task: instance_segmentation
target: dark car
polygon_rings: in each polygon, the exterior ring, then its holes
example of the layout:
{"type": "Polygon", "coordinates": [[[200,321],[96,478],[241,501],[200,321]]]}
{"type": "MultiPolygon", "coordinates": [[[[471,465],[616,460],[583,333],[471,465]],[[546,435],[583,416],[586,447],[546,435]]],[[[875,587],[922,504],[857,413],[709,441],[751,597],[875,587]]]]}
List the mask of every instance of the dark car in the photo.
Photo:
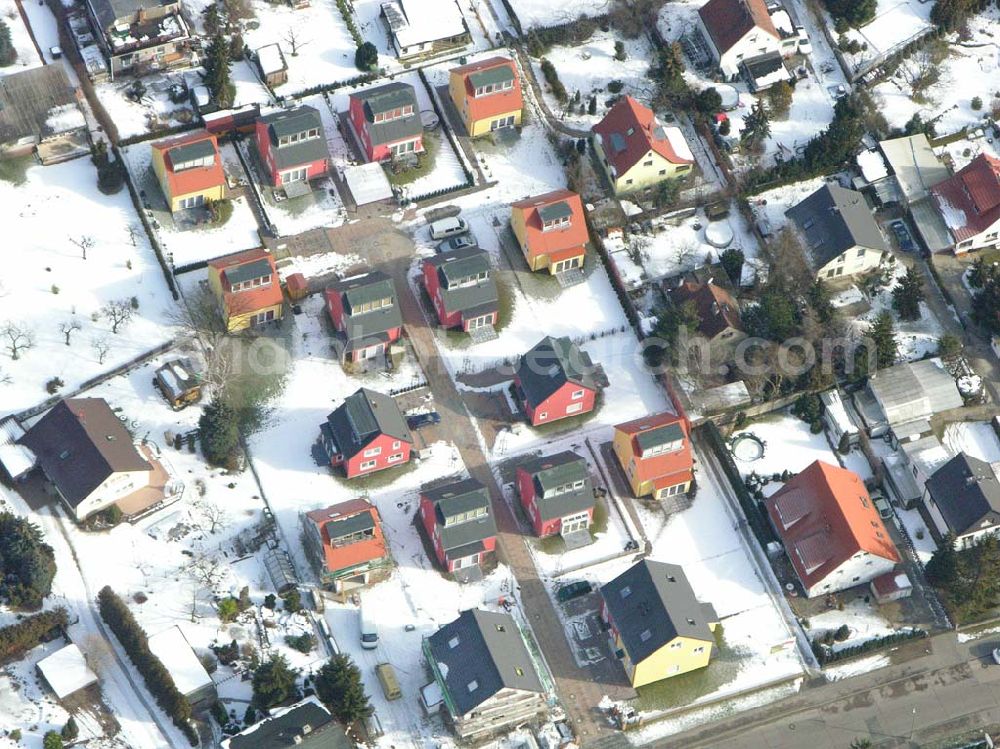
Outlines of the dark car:
{"type": "Polygon", "coordinates": [[[591,592],[592,586],[590,582],[585,580],[581,580],[566,584],[557,589],[556,596],[559,602],[566,602],[573,599],[587,594],[591,592]]]}
{"type": "Polygon", "coordinates": [[[910,232],[902,220],[897,220],[890,223],[890,227],[901,249],[905,251],[912,251],[917,249],[910,232]]]}
{"type": "Polygon", "coordinates": [[[427,413],[415,414],[407,417],[407,424],[410,429],[417,430],[427,426],[439,424],[441,420],[440,415],[436,412],[429,412],[427,413]]]}

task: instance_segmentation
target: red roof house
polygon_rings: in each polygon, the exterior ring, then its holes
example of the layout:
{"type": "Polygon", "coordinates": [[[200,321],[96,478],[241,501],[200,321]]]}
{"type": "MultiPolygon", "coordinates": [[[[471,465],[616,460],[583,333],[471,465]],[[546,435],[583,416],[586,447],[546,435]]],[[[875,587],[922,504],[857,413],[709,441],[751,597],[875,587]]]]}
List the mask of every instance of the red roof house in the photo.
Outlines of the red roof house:
{"type": "Polygon", "coordinates": [[[209,285],[215,295],[223,314],[229,331],[241,330],[281,318],[283,309],[283,296],[275,264],[272,256],[266,249],[258,248],[221,257],[208,263],[209,285]]]}
{"type": "Polygon", "coordinates": [[[618,101],[598,124],[593,126],[595,150],[616,193],[635,191],[647,188],[691,170],[694,158],[679,128],[662,124],[652,111],[630,96],[626,96],[618,101]]]}
{"type": "Polygon", "coordinates": [[[202,130],[151,144],[152,167],[172,212],[203,206],[208,202],[222,200],[225,195],[226,179],[215,135],[202,130]]]}
{"type": "Polygon", "coordinates": [[[712,49],[715,59],[725,76],[730,78],[738,74],[740,62],[771,53],[781,51],[780,43],[782,39],[771,18],[764,0],[710,0],[699,9],[699,20],[712,49]]]}
{"type": "Polygon", "coordinates": [[[986,154],[980,154],[952,177],[932,187],[931,191],[952,237],[953,249],[956,254],[997,245],[1000,234],[1000,159],[986,154]]]}
{"type": "Polygon", "coordinates": [[[816,460],[765,501],[769,518],[808,597],[822,595],[865,584],[892,570],[901,559],[860,477],[851,471],[816,460]]]}
{"type": "Polygon", "coordinates": [[[496,56],[451,69],[449,79],[449,92],[470,136],[474,137],[490,133],[501,128],[519,126],[521,122],[523,102],[520,83],[516,66],[511,58],[496,56]]]}
{"type": "Polygon", "coordinates": [[[511,226],[531,271],[546,269],[552,274],[583,267],[587,244],[589,237],[580,197],[576,193],[563,189],[525,199],[511,205],[511,226]]]}
{"type": "Polygon", "coordinates": [[[387,577],[391,569],[391,559],[381,526],[381,521],[377,508],[364,499],[358,498],[306,513],[302,518],[306,549],[325,587],[340,593],[382,580],[387,577]]]}
{"type": "Polygon", "coordinates": [[[568,337],[555,338],[547,336],[522,356],[515,367],[514,384],[515,395],[533,426],[587,413],[593,410],[598,390],[596,374],[597,369],[587,353],[578,348],[568,337]]]}
{"type": "Polygon", "coordinates": [[[744,337],[739,305],[729,292],[712,282],[700,283],[688,280],[670,292],[671,299],[677,307],[691,303],[699,319],[698,332],[710,341],[723,340],[732,341],[744,337]]]}
{"type": "Polygon", "coordinates": [[[658,500],[685,494],[689,490],[694,477],[689,425],[684,418],[672,413],[662,413],[619,424],[615,428],[612,446],[621,467],[636,497],[650,496],[658,500]]]}

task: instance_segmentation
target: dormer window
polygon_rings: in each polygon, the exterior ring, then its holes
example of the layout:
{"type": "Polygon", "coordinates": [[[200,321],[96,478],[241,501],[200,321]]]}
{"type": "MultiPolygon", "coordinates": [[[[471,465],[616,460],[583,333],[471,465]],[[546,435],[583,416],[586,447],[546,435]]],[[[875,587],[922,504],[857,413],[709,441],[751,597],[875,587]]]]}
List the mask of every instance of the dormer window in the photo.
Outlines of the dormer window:
{"type": "Polygon", "coordinates": [[[381,112],[374,115],[373,120],[376,123],[387,122],[409,116],[413,114],[413,105],[406,105],[385,112],[381,112]]]}
{"type": "Polygon", "coordinates": [[[682,439],[651,446],[646,448],[642,452],[642,458],[652,457],[676,451],[682,448],[684,443],[682,439]]]}
{"type": "Polygon", "coordinates": [[[232,293],[235,293],[261,287],[268,286],[271,284],[271,275],[251,279],[237,283],[231,284],[230,289],[232,293]]]}
{"type": "Polygon", "coordinates": [[[512,90],[514,83],[512,78],[507,80],[483,85],[479,86],[474,89],[474,95],[476,98],[496,93],[500,93],[512,90]]]}

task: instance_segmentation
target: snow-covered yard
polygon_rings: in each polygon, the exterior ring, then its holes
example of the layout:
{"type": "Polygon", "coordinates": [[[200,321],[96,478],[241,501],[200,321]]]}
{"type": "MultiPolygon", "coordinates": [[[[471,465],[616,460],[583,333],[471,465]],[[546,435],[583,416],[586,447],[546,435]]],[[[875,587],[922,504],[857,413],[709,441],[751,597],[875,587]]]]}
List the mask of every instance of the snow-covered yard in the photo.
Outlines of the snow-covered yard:
{"type": "Polygon", "coordinates": [[[850,40],[857,41],[862,47],[862,51],[847,55],[848,63],[858,67],[880,56],[885,55],[927,32],[931,26],[930,17],[933,3],[924,3],[917,0],[878,0],[875,16],[873,20],[858,29],[849,28],[845,35],[850,40]]]}
{"type": "Polygon", "coordinates": [[[951,449],[955,454],[962,453],[989,463],[1000,461],[1000,441],[990,422],[958,422],[947,425],[942,440],[945,446],[951,449]]]}
{"type": "Polygon", "coordinates": [[[906,531],[913,544],[920,562],[926,565],[938,548],[918,510],[914,508],[908,510],[896,506],[895,512],[906,531]]]}
{"type": "Polygon", "coordinates": [[[875,603],[867,603],[862,595],[844,603],[843,611],[836,607],[822,613],[810,616],[808,622],[807,634],[810,640],[820,638],[827,632],[835,631],[846,624],[850,632],[845,640],[833,642],[832,649],[836,651],[850,646],[859,645],[869,640],[889,634],[897,630],[880,613],[875,603]]]}
{"type": "Polygon", "coordinates": [[[89,159],[78,159],[60,165],[29,168],[23,185],[0,182],[0,224],[17,228],[1,252],[17,274],[0,279],[0,327],[8,322],[34,339],[34,347],[19,351],[16,359],[12,356],[7,335],[0,338],[0,413],[25,408],[47,399],[46,382],[59,377],[66,392],[99,373],[131,359],[167,340],[172,334],[167,325],[174,306],[160,268],[125,190],[108,197],[97,192],[97,174],[89,159]],[[114,334],[102,307],[116,300],[135,307],[132,321],[114,334]],[[93,342],[108,350],[103,359],[93,342]],[[91,244],[85,256],[78,243],[91,244]]]}
{"type": "MultiPolygon", "coordinates": [[[[764,454],[756,460],[742,460],[737,457],[736,466],[745,477],[753,472],[765,478],[787,470],[794,474],[800,472],[818,459],[835,466],[839,465],[836,455],[830,446],[824,433],[812,434],[809,424],[786,412],[779,412],[753,422],[734,433],[733,438],[746,432],[756,436],[764,445],[764,454]]],[[[777,490],[780,482],[772,483],[765,488],[765,494],[770,494],[777,490]]]]}
{"type": "Polygon", "coordinates": [[[893,265],[889,282],[873,297],[868,299],[871,308],[869,312],[852,319],[852,325],[859,334],[864,334],[870,325],[881,311],[887,310],[893,315],[899,359],[910,361],[918,360],[929,354],[937,353],[939,338],[944,334],[944,329],[925,301],[920,303],[920,318],[913,321],[905,321],[900,319],[893,309],[892,290],[906,273],[906,266],[898,262],[893,265]]]}
{"type": "Polygon", "coordinates": [[[0,77],[32,68],[38,67],[43,64],[32,41],[30,33],[20,14],[15,0],[0,0],[0,18],[6,25],[10,32],[10,40],[16,52],[16,60],[10,65],[0,68],[0,77]]]}
{"type": "MultiPolygon", "coordinates": [[[[542,0],[511,0],[510,4],[518,18],[523,29],[551,27],[571,22],[582,16],[593,17],[607,13],[609,9],[609,0],[584,0],[570,4],[555,3],[542,0]]],[[[500,4],[499,0],[490,0],[496,4],[500,4]]]]}
{"type": "Polygon", "coordinates": [[[175,72],[154,75],[141,79],[146,91],[138,101],[133,100],[127,93],[136,79],[128,78],[96,84],[95,89],[100,102],[117,128],[119,137],[125,138],[143,135],[158,130],[187,124],[194,120],[195,114],[188,99],[174,103],[169,97],[169,88],[174,85],[183,85],[188,76],[183,72],[175,72]]]}

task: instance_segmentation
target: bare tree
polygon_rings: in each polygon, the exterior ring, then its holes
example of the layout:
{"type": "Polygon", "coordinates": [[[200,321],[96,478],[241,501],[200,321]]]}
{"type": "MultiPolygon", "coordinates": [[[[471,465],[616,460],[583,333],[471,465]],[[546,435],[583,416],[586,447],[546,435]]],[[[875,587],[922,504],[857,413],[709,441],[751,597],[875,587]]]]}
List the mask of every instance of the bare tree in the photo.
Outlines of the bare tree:
{"type": "Polygon", "coordinates": [[[129,239],[133,247],[137,247],[137,238],[141,233],[141,229],[137,224],[131,223],[127,228],[129,239]]]}
{"type": "Polygon", "coordinates": [[[106,337],[102,337],[92,339],[91,346],[98,358],[98,363],[103,364],[110,350],[110,345],[106,337]]]}
{"type": "Polygon", "coordinates": [[[83,235],[80,239],[70,238],[70,241],[80,249],[83,260],[87,260],[87,254],[88,250],[94,247],[95,241],[90,235],[83,235]]]}
{"type": "Polygon", "coordinates": [[[66,346],[71,346],[71,336],[73,332],[81,330],[80,324],[74,320],[71,320],[60,323],[60,331],[64,336],[64,341],[66,346]]]}
{"type": "Polygon", "coordinates": [[[192,503],[193,508],[208,527],[206,528],[210,534],[214,534],[219,526],[223,525],[227,518],[228,514],[224,508],[218,504],[205,498],[201,498],[192,503]]]}
{"type": "Polygon", "coordinates": [[[221,558],[212,554],[200,550],[193,558],[186,568],[189,575],[206,588],[213,589],[222,581],[227,573],[227,566],[221,558]]]}
{"type": "Polygon", "coordinates": [[[15,323],[11,321],[6,321],[0,329],[0,336],[3,340],[3,344],[11,359],[18,360],[22,352],[28,350],[34,346],[35,340],[33,332],[28,328],[22,324],[15,323]]]}
{"type": "Polygon", "coordinates": [[[1,367],[0,370],[0,385],[11,384],[13,380],[10,375],[5,372],[1,367]]]}
{"type": "Polygon", "coordinates": [[[116,334],[130,322],[134,315],[134,309],[129,299],[112,300],[103,306],[100,313],[111,322],[111,333],[116,334]]]}
{"type": "Polygon", "coordinates": [[[284,38],[284,39],[289,45],[291,51],[290,53],[292,57],[297,56],[299,50],[310,42],[306,41],[302,41],[295,28],[289,28],[284,38]]]}

